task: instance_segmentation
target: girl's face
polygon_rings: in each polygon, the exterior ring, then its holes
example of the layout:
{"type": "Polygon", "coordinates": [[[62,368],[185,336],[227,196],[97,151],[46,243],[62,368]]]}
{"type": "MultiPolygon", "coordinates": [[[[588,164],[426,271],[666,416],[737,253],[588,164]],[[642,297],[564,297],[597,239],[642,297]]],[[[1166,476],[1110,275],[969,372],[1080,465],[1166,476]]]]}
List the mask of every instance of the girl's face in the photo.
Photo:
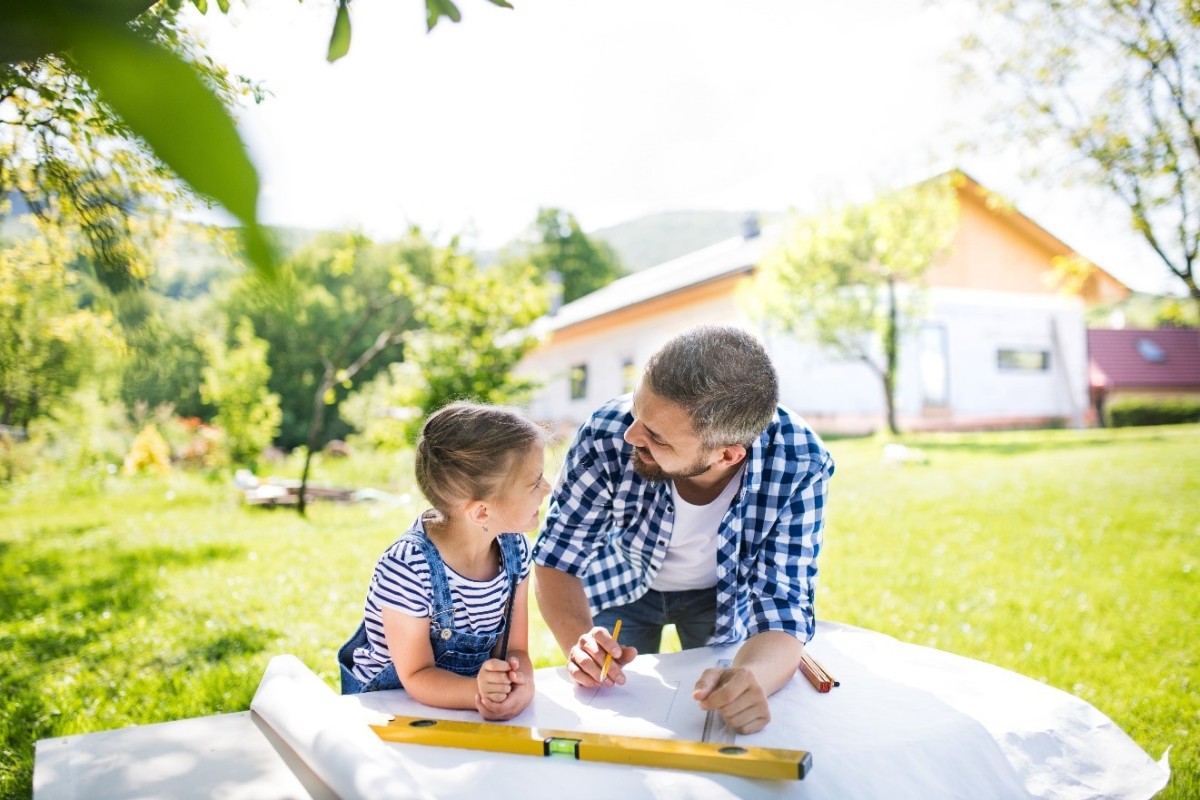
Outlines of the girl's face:
{"type": "Polygon", "coordinates": [[[538,525],[538,515],[542,502],[551,490],[544,476],[544,448],[535,444],[524,454],[516,459],[512,472],[499,498],[491,502],[492,521],[488,526],[494,533],[509,532],[529,532],[538,525]]]}

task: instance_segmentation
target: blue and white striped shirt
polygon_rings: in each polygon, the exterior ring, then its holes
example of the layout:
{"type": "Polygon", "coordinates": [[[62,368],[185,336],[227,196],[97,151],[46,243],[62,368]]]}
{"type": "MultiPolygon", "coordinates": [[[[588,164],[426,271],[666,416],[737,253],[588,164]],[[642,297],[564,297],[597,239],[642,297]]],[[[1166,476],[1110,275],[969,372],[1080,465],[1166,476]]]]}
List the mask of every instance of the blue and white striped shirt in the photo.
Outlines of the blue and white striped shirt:
{"type": "MultiPolygon", "coordinates": [[[[717,561],[717,619],[709,645],[734,643],[766,630],[781,630],[807,642],[816,628],[813,607],[817,572],[816,559],[823,540],[823,516],[828,484],[834,470],[833,460],[818,437],[798,416],[780,406],[765,432],[750,447],[741,484],[719,527],[717,561]]],[[[629,603],[644,595],[664,560],[670,541],[674,512],[670,482],[649,482],[633,471],[632,448],[622,437],[633,421],[629,394],[606,403],[582,426],[568,454],[561,481],[552,494],[548,513],[534,548],[534,562],[581,577],[593,612],[629,603]]]]}
{"type": "MultiPolygon", "coordinates": [[[[367,591],[364,618],[368,647],[356,649],[354,673],[362,680],[369,680],[389,663],[391,658],[383,628],[382,609],[387,607],[415,617],[429,617],[432,611],[433,599],[429,565],[419,545],[402,539],[393,543],[378,560],[367,591]]],[[[453,629],[483,635],[502,628],[509,592],[506,572],[502,565],[495,578],[478,581],[460,575],[443,562],[453,606],[453,629]]],[[[521,560],[520,581],[527,577],[532,564],[528,537],[519,534],[521,560]]],[[[424,531],[422,519],[418,518],[407,532],[424,531]]]]}

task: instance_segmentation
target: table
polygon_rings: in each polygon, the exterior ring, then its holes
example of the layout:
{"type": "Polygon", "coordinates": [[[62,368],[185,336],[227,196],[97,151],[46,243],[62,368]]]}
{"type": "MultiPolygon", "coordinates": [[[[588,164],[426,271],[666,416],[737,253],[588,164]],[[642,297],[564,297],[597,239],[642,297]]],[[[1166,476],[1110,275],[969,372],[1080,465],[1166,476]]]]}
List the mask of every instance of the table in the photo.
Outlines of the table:
{"type": "MultiPolygon", "coordinates": [[[[764,732],[737,738],[739,744],[810,750],[813,770],[803,781],[764,781],[722,775],[384,743],[366,726],[391,714],[477,721],[475,712],[446,711],[419,705],[402,690],[341,698],[295,657],[281,655],[272,660],[248,712],[38,742],[34,781],[35,800],[87,797],[257,797],[478,798],[484,789],[492,796],[561,800],[564,787],[575,786],[579,795],[630,798],[1011,798],[1149,798],[1164,786],[1169,775],[1165,763],[1156,763],[1103,714],[1080,699],[1007,670],[851,626],[822,622],[808,649],[842,684],[828,693],[818,693],[799,675],[771,700],[772,722],[764,732]]],[[[537,697],[528,709],[507,724],[664,738],[700,739],[704,716],[689,697],[699,672],[737,648],[703,648],[673,654],[639,657],[626,670],[631,682],[620,689],[583,690],[571,684],[562,667],[536,671],[537,697]]]]}

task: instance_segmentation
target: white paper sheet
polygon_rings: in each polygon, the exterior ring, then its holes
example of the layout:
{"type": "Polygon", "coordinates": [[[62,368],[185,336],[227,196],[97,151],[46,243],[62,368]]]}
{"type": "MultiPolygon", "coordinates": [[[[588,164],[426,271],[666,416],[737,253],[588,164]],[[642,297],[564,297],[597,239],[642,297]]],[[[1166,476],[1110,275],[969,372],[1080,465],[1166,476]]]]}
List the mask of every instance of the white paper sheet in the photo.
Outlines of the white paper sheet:
{"type": "MultiPolygon", "coordinates": [[[[478,721],[475,711],[448,711],[422,706],[401,690],[340,697],[296,658],[283,655],[271,661],[252,704],[254,714],[228,715],[39,742],[35,779],[36,800],[106,797],[326,797],[328,792],[298,780],[297,756],[341,798],[440,798],[519,797],[523,800],[561,800],[565,796],[637,798],[793,798],[809,800],[856,798],[1039,798],[1046,800],[1148,800],[1166,784],[1170,771],[1155,762],[1101,712],[1076,697],[999,668],[849,626],[821,623],[809,650],[842,684],[828,693],[817,693],[799,674],[771,700],[772,720],[765,732],[737,738],[738,743],[811,751],[814,768],[803,781],[762,781],[729,776],[383,742],[367,726],[385,714],[478,721]],[[296,753],[290,762],[262,743],[265,723],[296,753]]],[[[588,691],[574,686],[562,668],[537,670],[535,701],[510,724],[549,729],[684,739],[701,739],[704,715],[690,695],[699,673],[736,649],[702,649],[661,656],[640,656],[627,669],[628,685],[588,691]]]]}
{"type": "Polygon", "coordinates": [[[318,776],[344,800],[429,800],[432,796],[406,771],[403,761],[367,727],[369,719],[340,703],[337,695],[296,657],[285,654],[272,659],[251,704],[251,710],[261,716],[292,748],[318,776]]]}

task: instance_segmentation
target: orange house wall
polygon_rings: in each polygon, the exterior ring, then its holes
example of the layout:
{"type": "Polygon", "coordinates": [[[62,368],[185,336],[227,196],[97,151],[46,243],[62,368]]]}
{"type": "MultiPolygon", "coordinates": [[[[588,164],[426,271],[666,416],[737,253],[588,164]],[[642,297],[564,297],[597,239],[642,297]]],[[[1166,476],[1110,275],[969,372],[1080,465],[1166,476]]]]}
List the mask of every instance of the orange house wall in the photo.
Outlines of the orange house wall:
{"type": "MultiPolygon", "coordinates": [[[[1068,247],[1019,213],[992,202],[984,191],[969,183],[959,189],[960,213],[959,227],[948,253],[930,268],[925,277],[929,285],[952,288],[1046,294],[1059,291],[1054,278],[1053,259],[1072,253],[1068,247]]],[[[1106,273],[1096,270],[1085,282],[1080,295],[1087,306],[1113,302],[1123,299],[1130,294],[1125,287],[1106,273]]]]}

